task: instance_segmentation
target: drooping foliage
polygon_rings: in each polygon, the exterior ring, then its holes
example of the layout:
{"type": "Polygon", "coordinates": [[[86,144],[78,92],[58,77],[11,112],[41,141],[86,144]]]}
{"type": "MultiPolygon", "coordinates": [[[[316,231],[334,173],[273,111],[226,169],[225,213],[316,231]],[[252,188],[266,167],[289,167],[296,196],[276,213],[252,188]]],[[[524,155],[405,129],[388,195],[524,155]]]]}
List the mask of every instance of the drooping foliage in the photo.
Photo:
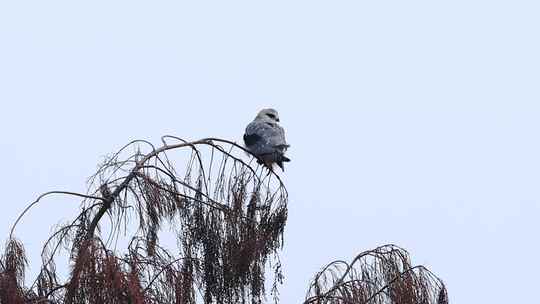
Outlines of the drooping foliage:
{"type": "Polygon", "coordinates": [[[230,141],[218,139],[207,139],[191,142],[165,135],[162,147],[156,148],[146,141],[133,141],[106,160],[89,180],[89,191],[85,194],[57,191],[46,193],[24,211],[23,215],[45,196],[56,194],[69,195],[83,198],[79,215],[69,224],[62,226],[47,240],[42,253],[42,266],[39,276],[27,290],[22,290],[25,261],[21,244],[11,239],[2,260],[0,303],[111,303],[257,303],[262,302],[265,297],[265,270],[273,269],[275,280],[282,278],[278,252],[283,243],[282,237],[287,217],[287,192],[278,175],[256,163],[243,148],[230,141]],[[67,281],[60,282],[56,273],[55,260],[66,249],[71,259],[71,272],[67,281]],[[164,248],[159,241],[160,235],[172,233],[177,239],[175,248],[164,248]],[[130,240],[125,250],[119,250],[116,243],[127,235],[130,240]],[[146,147],[149,151],[141,152],[146,147]]]}
{"type": "MultiPolygon", "coordinates": [[[[179,304],[208,303],[268,303],[266,278],[273,277],[271,293],[278,302],[277,289],[283,278],[279,257],[287,215],[287,192],[279,176],[257,163],[249,152],[232,142],[213,138],[190,142],[171,136],[163,136],[163,146],[157,148],[145,141],[133,141],[106,159],[89,181],[87,194],[56,190],[44,193],[24,210],[14,224],[0,260],[0,304],[96,304],[101,303],[136,304],[173,303],[179,304]],[[24,216],[45,197],[61,195],[82,199],[78,215],[67,224],[60,225],[46,241],[41,252],[42,262],[38,276],[25,286],[26,257],[22,243],[14,238],[14,229],[24,220],[24,216]],[[61,255],[69,255],[70,271],[65,279],[57,272],[56,263],[61,255]],[[171,235],[176,242],[175,247],[159,239],[171,235]]],[[[311,282],[304,304],[448,304],[447,292],[443,282],[422,266],[412,266],[407,252],[397,246],[387,245],[360,254],[351,262],[335,261],[323,268],[311,282]]]]}
{"type": "Polygon", "coordinates": [[[385,245],[372,250],[366,251],[356,256],[350,263],[339,260],[330,263],[317,273],[311,283],[304,304],[345,304],[349,303],[362,304],[448,304],[447,291],[442,281],[422,265],[412,266],[408,252],[394,245],[385,245]]]}
{"type": "Polygon", "coordinates": [[[20,242],[14,239],[10,239],[6,245],[4,252],[0,259],[0,303],[4,303],[21,304],[25,303],[25,292],[21,287],[24,283],[24,279],[25,269],[27,265],[27,262],[23,246],[20,242]]]}

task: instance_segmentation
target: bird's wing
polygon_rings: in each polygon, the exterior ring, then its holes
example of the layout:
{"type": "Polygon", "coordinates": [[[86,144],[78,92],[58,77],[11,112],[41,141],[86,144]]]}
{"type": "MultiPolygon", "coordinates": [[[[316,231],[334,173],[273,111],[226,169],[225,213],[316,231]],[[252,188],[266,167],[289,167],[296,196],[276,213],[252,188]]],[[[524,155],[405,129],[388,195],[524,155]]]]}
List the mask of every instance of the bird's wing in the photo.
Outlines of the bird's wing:
{"type": "Polygon", "coordinates": [[[246,127],[246,131],[244,135],[244,140],[246,145],[253,153],[258,155],[261,154],[273,153],[277,150],[281,150],[287,146],[283,128],[276,124],[268,122],[255,120],[246,127]]]}
{"type": "Polygon", "coordinates": [[[276,124],[275,126],[276,130],[276,133],[273,144],[275,147],[279,147],[285,149],[289,147],[291,145],[287,144],[285,137],[285,133],[284,128],[279,125],[276,124]]]}

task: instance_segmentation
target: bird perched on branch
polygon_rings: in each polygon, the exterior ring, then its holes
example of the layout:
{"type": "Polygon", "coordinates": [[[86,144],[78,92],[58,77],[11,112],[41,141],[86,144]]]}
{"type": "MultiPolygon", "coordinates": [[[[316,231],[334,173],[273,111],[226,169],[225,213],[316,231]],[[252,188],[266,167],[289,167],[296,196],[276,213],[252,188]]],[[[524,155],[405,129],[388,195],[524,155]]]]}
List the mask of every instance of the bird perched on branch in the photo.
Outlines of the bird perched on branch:
{"type": "Polygon", "coordinates": [[[279,117],[277,111],[273,109],[262,109],[252,122],[247,126],[243,137],[246,148],[258,158],[258,163],[261,163],[271,169],[274,163],[276,164],[284,171],[283,163],[291,160],[284,155],[289,146],[286,142],[284,129],[279,124],[279,117]]]}

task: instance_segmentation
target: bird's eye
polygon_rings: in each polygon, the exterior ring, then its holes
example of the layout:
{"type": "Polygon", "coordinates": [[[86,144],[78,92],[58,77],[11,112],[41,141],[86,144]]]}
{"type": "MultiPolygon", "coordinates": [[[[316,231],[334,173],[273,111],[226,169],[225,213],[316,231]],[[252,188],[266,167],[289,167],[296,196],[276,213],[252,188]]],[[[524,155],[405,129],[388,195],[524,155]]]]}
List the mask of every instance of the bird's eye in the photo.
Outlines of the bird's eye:
{"type": "Polygon", "coordinates": [[[270,113],[265,114],[272,119],[276,119],[275,115],[270,113]]]}

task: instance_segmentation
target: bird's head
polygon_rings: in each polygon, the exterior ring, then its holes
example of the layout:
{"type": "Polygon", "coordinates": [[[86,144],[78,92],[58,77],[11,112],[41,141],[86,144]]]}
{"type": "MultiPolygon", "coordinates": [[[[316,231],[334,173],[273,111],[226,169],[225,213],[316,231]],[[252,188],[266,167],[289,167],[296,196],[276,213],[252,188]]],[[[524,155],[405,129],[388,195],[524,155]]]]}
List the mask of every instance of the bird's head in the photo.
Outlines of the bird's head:
{"type": "Polygon", "coordinates": [[[269,120],[273,122],[280,122],[278,113],[275,109],[267,108],[269,109],[264,109],[260,111],[255,119],[267,120],[268,121],[269,120]]]}

